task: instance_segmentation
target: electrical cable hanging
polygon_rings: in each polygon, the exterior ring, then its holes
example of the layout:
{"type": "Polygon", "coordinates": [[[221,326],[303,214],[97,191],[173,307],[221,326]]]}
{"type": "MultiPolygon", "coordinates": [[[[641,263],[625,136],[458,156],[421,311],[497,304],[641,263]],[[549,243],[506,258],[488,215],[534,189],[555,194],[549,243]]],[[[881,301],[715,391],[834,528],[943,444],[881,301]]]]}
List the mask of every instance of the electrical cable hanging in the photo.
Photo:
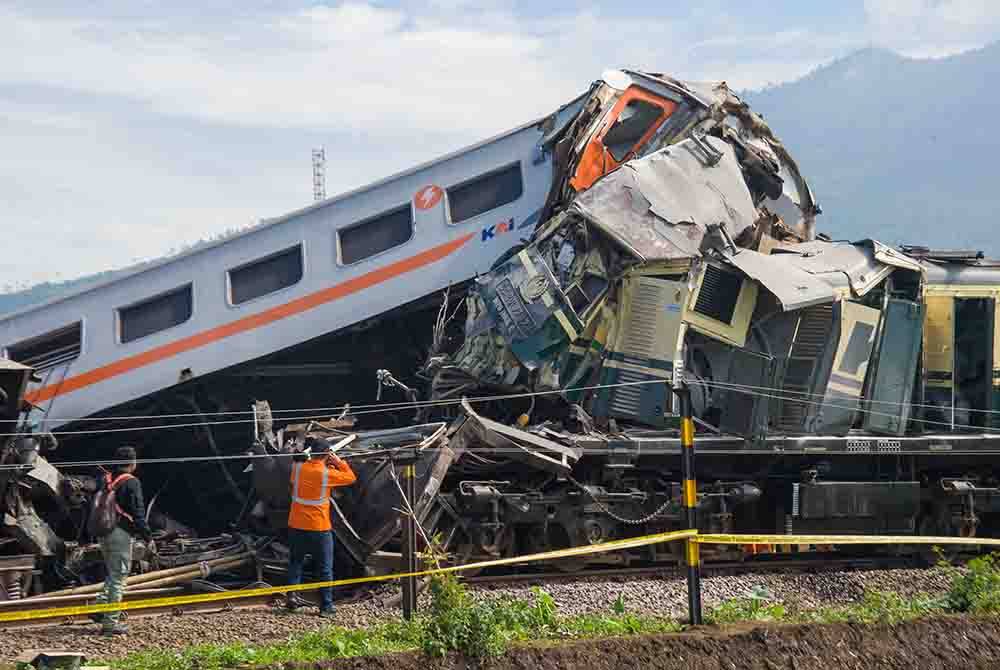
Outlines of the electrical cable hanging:
{"type": "MultiPolygon", "coordinates": [[[[744,385],[726,384],[730,389],[751,396],[777,399],[793,402],[846,409],[875,415],[890,416],[896,415],[827,401],[817,401],[791,396],[786,393],[768,394],[752,389],[769,388],[744,385]]],[[[242,454],[212,456],[138,459],[135,463],[148,464],[209,462],[223,460],[293,457],[296,453],[242,454]]],[[[963,429],[969,429],[991,434],[1000,434],[1000,429],[924,419],[912,418],[913,422],[963,429]]],[[[94,460],[71,462],[52,462],[53,466],[65,468],[90,467],[127,464],[131,461],[111,460],[94,460]]],[[[485,402],[496,398],[523,397],[552,393],[548,391],[469,399],[470,402],[485,402]]],[[[629,382],[597,386],[589,388],[604,388],[634,385],[638,383],[665,383],[661,380],[644,380],[640,382],[629,382]]],[[[355,453],[345,454],[344,458],[376,456],[383,452],[360,451],[355,453]]],[[[0,471],[24,469],[29,466],[18,464],[0,465],[0,471]]],[[[493,454],[498,453],[495,448],[483,449],[493,454]]],[[[447,405],[462,401],[447,401],[447,405]]],[[[170,425],[163,428],[178,427],[180,425],[170,425]]],[[[392,450],[383,450],[387,453],[392,450]]],[[[199,426],[205,424],[193,424],[199,426]]]]}

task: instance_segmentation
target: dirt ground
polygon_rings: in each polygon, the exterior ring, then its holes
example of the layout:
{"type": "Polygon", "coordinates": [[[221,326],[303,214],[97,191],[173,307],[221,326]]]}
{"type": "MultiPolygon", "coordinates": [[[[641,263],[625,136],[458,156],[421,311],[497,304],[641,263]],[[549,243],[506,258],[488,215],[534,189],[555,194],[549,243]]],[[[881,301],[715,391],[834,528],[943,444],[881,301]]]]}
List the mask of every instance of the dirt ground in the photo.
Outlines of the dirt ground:
{"type": "Polygon", "coordinates": [[[353,658],[300,666],[299,670],[459,670],[467,667],[488,670],[633,670],[645,669],[670,670],[802,670],[983,669],[1000,667],[1000,620],[953,617],[942,617],[890,626],[868,626],[845,624],[801,625],[747,625],[720,630],[708,628],[677,634],[579,641],[557,645],[516,647],[504,657],[479,663],[454,656],[434,661],[415,653],[394,654],[376,658],[353,658]]]}

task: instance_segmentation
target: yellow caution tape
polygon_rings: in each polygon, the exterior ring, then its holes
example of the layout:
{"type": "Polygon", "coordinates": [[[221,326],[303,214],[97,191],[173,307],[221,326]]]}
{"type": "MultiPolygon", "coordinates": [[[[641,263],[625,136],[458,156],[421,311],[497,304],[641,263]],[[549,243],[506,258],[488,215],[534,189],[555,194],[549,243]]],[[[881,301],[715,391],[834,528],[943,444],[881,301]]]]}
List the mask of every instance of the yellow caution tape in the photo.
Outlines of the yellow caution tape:
{"type": "Polygon", "coordinates": [[[420,577],[492,567],[589,555],[689,539],[688,556],[696,550],[693,544],[776,544],[780,545],[841,544],[880,544],[975,545],[1000,546],[1000,539],[920,536],[825,535],[719,534],[699,534],[697,530],[681,530],[513,557],[406,573],[342,579],[304,584],[159,598],[125,602],[51,608],[14,612],[0,613],[0,623],[7,622],[76,616],[124,610],[137,610],[233,600],[311,590],[322,588],[388,581],[411,577],[420,577]]]}
{"type": "Polygon", "coordinates": [[[789,535],[767,534],[700,534],[692,541],[702,544],[871,544],[876,544],[973,545],[1000,546],[1000,539],[951,537],[947,536],[884,536],[870,535],[789,535]]]}
{"type": "Polygon", "coordinates": [[[410,577],[420,577],[467,570],[602,553],[674,541],[697,536],[696,529],[662,533],[526,555],[414,572],[334,580],[304,584],[159,598],[115,603],[51,608],[14,612],[0,613],[0,623],[7,622],[76,616],[125,610],[136,610],[165,607],[173,607],[201,603],[232,600],[313,590],[321,588],[387,581],[410,577]]]}

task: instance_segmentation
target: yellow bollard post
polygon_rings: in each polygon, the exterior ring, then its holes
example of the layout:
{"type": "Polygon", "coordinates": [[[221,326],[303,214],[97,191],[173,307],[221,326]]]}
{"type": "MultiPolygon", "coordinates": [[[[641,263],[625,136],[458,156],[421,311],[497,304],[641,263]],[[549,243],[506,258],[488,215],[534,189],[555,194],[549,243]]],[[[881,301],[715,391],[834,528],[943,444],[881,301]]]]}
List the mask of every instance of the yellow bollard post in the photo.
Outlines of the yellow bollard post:
{"type": "MultiPolygon", "coordinates": [[[[413,573],[417,571],[417,550],[416,525],[417,521],[413,516],[416,512],[416,476],[415,471],[416,451],[411,454],[396,455],[396,462],[403,465],[404,492],[409,502],[402,507],[412,510],[413,514],[404,513],[402,528],[402,550],[404,562],[404,572],[413,573]]],[[[402,607],[404,619],[411,620],[417,608],[417,583],[416,576],[402,577],[402,607]]]]}
{"type": "MultiPolygon", "coordinates": [[[[697,488],[695,470],[695,450],[694,437],[695,431],[692,413],[690,390],[682,379],[679,385],[672,387],[680,402],[682,466],[683,480],[682,488],[686,522],[688,529],[697,529],[697,488]]],[[[694,538],[686,538],[685,543],[685,558],[687,569],[689,616],[691,624],[699,626],[702,622],[702,610],[700,576],[700,558],[699,545],[694,538]]]]}

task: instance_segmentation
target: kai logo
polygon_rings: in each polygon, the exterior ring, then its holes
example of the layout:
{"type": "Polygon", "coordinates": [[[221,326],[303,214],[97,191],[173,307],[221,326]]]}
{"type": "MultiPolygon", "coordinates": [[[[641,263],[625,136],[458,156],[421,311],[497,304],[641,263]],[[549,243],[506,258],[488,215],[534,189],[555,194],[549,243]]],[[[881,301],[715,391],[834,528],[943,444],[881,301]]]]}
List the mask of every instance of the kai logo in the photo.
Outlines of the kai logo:
{"type": "Polygon", "coordinates": [[[488,241],[501,234],[507,233],[514,230],[514,220],[512,216],[510,219],[498,223],[483,229],[481,236],[481,241],[484,242],[488,241]]]}

